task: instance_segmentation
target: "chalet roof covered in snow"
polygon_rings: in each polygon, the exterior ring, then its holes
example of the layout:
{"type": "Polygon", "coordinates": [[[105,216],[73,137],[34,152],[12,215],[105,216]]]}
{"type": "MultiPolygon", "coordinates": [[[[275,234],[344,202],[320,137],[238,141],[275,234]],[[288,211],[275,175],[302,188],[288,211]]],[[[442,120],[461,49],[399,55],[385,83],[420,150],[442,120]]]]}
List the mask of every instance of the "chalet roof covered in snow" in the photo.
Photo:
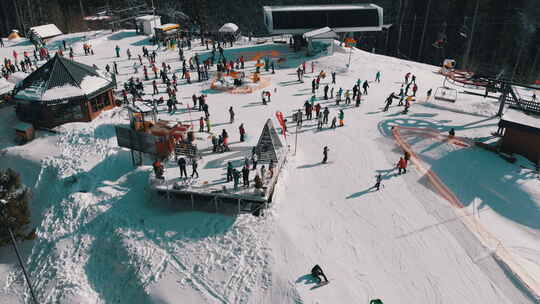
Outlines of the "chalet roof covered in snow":
{"type": "Polygon", "coordinates": [[[56,55],[44,65],[32,73],[17,85],[15,98],[20,100],[39,101],[49,101],[65,99],[71,99],[83,97],[87,98],[91,98],[101,93],[110,88],[114,85],[111,79],[96,68],[70,60],[58,55],[56,55]]]}
{"type": "Polygon", "coordinates": [[[36,34],[43,39],[58,36],[63,34],[58,28],[55,24],[46,24],[48,25],[43,25],[30,28],[30,31],[34,32],[36,34]]]}

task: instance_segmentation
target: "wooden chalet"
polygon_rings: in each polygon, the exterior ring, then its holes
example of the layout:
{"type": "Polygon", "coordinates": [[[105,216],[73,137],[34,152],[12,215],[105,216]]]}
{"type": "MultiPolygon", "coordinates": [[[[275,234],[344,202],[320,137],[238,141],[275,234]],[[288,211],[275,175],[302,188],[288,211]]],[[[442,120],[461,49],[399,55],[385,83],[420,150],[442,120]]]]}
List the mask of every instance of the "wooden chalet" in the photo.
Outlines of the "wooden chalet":
{"type": "Polygon", "coordinates": [[[504,130],[501,143],[501,151],[508,153],[516,153],[522,155],[534,163],[540,166],[540,116],[537,116],[512,109],[508,109],[504,114],[500,121],[500,125],[504,130]]]}
{"type": "Polygon", "coordinates": [[[13,98],[16,105],[16,113],[19,120],[33,124],[34,126],[51,128],[68,122],[89,122],[96,118],[102,111],[112,109],[116,104],[113,94],[114,82],[107,74],[93,67],[76,62],[57,55],[45,64],[18,83],[15,89],[13,98]]]}

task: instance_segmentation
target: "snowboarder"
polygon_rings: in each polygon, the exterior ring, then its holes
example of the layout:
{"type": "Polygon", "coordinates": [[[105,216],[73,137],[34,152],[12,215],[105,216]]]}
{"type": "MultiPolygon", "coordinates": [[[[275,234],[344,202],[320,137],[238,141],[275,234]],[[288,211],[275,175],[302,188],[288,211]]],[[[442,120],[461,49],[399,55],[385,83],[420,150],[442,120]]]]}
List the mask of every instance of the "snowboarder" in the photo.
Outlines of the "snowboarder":
{"type": "Polygon", "coordinates": [[[208,115],[205,119],[206,126],[207,128],[207,132],[210,133],[211,129],[211,124],[209,118],[209,117],[208,115]]]}
{"type": "Polygon", "coordinates": [[[180,171],[180,178],[184,177],[187,178],[186,163],[186,162],[185,158],[182,157],[178,159],[178,164],[180,171]]]}
{"type": "Polygon", "coordinates": [[[233,170],[233,175],[234,185],[234,189],[237,190],[238,188],[239,180],[240,176],[240,172],[238,170],[234,169],[233,170]]]}
{"type": "Polygon", "coordinates": [[[367,80],[365,82],[364,80],[363,87],[362,85],[364,92],[364,94],[367,95],[368,93],[367,89],[369,88],[369,84],[367,80]]]}
{"type": "Polygon", "coordinates": [[[351,102],[351,98],[350,95],[351,95],[349,90],[347,89],[345,93],[346,103],[348,106],[351,102]]]}
{"type": "Polygon", "coordinates": [[[343,127],[344,125],[344,114],[343,110],[340,110],[338,115],[339,117],[339,123],[340,127],[343,127]]]}
{"type": "Polygon", "coordinates": [[[328,122],[329,111],[328,107],[325,107],[324,111],[323,112],[323,124],[327,124],[328,122]]]}
{"type": "Polygon", "coordinates": [[[229,110],[230,120],[231,125],[234,121],[235,114],[232,106],[230,106],[229,110]]]}
{"type": "Polygon", "coordinates": [[[258,157],[256,153],[254,153],[253,155],[252,153],[252,158],[251,160],[253,165],[252,170],[256,170],[258,159],[258,157]]]}
{"type": "Polygon", "coordinates": [[[116,57],[119,58],[120,56],[120,48],[117,44],[115,48],[116,53],[116,57]]]}
{"type": "Polygon", "coordinates": [[[250,172],[247,166],[244,166],[242,170],[243,181],[243,185],[246,187],[249,187],[249,172],[250,172]]]}
{"type": "Polygon", "coordinates": [[[192,173],[191,177],[193,178],[194,175],[196,175],[198,179],[199,177],[199,173],[198,175],[197,169],[198,165],[196,160],[195,157],[192,161],[192,173]]]}
{"type": "Polygon", "coordinates": [[[378,70],[375,77],[375,81],[379,83],[380,83],[381,72],[379,71],[378,70]]]}
{"type": "Polygon", "coordinates": [[[315,265],[312,269],[311,271],[311,275],[317,279],[319,284],[323,282],[322,281],[321,277],[323,277],[325,281],[325,283],[328,283],[328,280],[324,273],[319,265],[315,265]]]}
{"type": "Polygon", "coordinates": [[[322,116],[318,116],[317,119],[317,129],[320,130],[321,130],[323,125],[323,121],[322,116]]]}
{"type": "Polygon", "coordinates": [[[153,168],[156,178],[160,179],[164,179],[163,174],[164,173],[164,169],[161,163],[158,159],[156,159],[153,164],[153,168]]]}
{"type": "Polygon", "coordinates": [[[407,160],[404,159],[404,157],[400,157],[400,158],[396,166],[398,169],[398,174],[401,175],[403,171],[403,174],[407,173],[406,172],[407,164],[407,160]]]}
{"type": "Polygon", "coordinates": [[[374,189],[375,187],[377,191],[379,191],[381,183],[382,177],[383,176],[379,173],[376,177],[376,182],[374,186],[374,189]]]}
{"type": "Polygon", "coordinates": [[[389,97],[385,100],[386,104],[383,110],[383,112],[384,112],[388,111],[389,107],[392,103],[393,99],[399,99],[397,98],[399,97],[395,96],[394,92],[392,92],[389,97]]]}
{"type": "Polygon", "coordinates": [[[245,140],[245,129],[243,123],[239,126],[240,142],[244,142],[245,140]]]}
{"type": "Polygon", "coordinates": [[[233,180],[233,170],[234,170],[231,162],[228,162],[227,167],[227,182],[229,182],[233,180]]]}
{"type": "Polygon", "coordinates": [[[328,99],[328,95],[329,87],[328,85],[325,85],[324,90],[324,99],[326,100],[328,99]]]}
{"type": "Polygon", "coordinates": [[[328,153],[329,149],[326,145],[323,149],[323,158],[322,163],[325,164],[327,162],[328,158],[328,153]]]}
{"type": "Polygon", "coordinates": [[[334,116],[331,123],[331,127],[330,128],[334,129],[336,128],[337,118],[338,117],[334,116]]]}
{"type": "Polygon", "coordinates": [[[455,129],[453,128],[452,127],[449,131],[449,137],[451,138],[455,137],[455,129]]]}
{"type": "Polygon", "coordinates": [[[200,117],[199,122],[199,132],[203,132],[204,130],[204,118],[202,117],[200,117]]]}
{"type": "Polygon", "coordinates": [[[431,97],[432,93],[432,89],[430,88],[427,92],[426,101],[429,101],[431,97]]]}

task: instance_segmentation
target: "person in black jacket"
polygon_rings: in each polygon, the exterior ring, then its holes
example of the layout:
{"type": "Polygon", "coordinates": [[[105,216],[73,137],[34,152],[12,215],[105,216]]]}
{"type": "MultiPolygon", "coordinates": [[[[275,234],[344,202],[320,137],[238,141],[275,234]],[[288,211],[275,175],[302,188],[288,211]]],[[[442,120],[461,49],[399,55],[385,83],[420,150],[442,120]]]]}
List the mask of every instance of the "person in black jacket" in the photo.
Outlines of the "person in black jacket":
{"type": "Polygon", "coordinates": [[[199,173],[198,175],[197,169],[198,165],[196,159],[193,159],[192,162],[192,173],[191,178],[192,176],[192,179],[195,174],[198,179],[199,177],[199,173]]]}
{"type": "Polygon", "coordinates": [[[243,182],[243,183],[245,187],[249,187],[249,170],[245,165],[242,170],[243,182]]]}
{"type": "Polygon", "coordinates": [[[187,178],[186,162],[185,158],[181,157],[182,158],[178,159],[178,164],[180,171],[180,178],[185,177],[187,178]]]}

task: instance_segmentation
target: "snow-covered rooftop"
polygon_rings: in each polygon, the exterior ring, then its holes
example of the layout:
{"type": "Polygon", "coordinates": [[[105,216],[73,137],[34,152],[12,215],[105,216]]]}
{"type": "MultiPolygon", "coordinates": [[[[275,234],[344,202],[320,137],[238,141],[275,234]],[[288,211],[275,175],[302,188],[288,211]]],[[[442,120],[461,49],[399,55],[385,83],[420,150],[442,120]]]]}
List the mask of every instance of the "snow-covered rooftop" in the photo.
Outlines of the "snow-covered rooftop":
{"type": "Polygon", "coordinates": [[[145,21],[150,21],[157,20],[161,18],[159,15],[146,15],[138,17],[137,16],[136,20],[145,21]]]}
{"type": "Polygon", "coordinates": [[[46,24],[48,25],[43,25],[30,28],[31,29],[29,30],[34,32],[42,38],[48,38],[57,36],[63,34],[58,28],[55,24],[46,24]]]}
{"type": "Polygon", "coordinates": [[[232,33],[237,32],[239,28],[236,24],[232,23],[225,23],[219,30],[219,32],[232,33]]]}
{"type": "Polygon", "coordinates": [[[502,119],[506,121],[518,124],[535,128],[540,129],[540,116],[525,113],[522,111],[517,110],[513,109],[507,109],[504,113],[502,119]]]}

